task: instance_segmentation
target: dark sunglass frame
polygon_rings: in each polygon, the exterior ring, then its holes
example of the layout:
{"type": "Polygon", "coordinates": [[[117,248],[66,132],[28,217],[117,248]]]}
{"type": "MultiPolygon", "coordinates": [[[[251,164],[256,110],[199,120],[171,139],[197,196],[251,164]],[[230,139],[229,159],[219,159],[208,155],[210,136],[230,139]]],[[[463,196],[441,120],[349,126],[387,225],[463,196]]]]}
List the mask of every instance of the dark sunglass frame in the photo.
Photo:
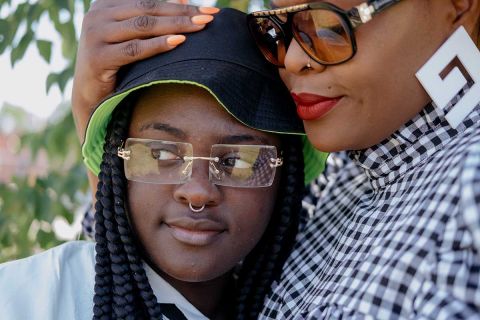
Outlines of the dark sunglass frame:
{"type": "Polygon", "coordinates": [[[353,58],[357,52],[357,48],[355,34],[355,29],[371,20],[377,14],[402,0],[370,0],[362,3],[349,10],[344,10],[331,3],[325,2],[310,3],[270,10],[259,11],[250,13],[247,18],[249,28],[260,50],[267,60],[275,65],[283,67],[285,65],[276,63],[270,59],[268,55],[262,50],[263,45],[259,42],[255,33],[251,26],[250,21],[259,18],[266,18],[273,22],[280,30],[285,43],[285,48],[287,51],[293,37],[297,41],[307,55],[316,62],[322,65],[337,65],[345,62],[353,58]],[[293,17],[296,13],[311,10],[317,10],[319,9],[332,12],[339,16],[346,28],[352,47],[352,54],[347,58],[340,61],[332,62],[322,61],[310,53],[304,46],[303,42],[292,29],[292,23],[293,17]],[[287,19],[285,20],[280,19],[277,15],[286,15],[287,19]]]}

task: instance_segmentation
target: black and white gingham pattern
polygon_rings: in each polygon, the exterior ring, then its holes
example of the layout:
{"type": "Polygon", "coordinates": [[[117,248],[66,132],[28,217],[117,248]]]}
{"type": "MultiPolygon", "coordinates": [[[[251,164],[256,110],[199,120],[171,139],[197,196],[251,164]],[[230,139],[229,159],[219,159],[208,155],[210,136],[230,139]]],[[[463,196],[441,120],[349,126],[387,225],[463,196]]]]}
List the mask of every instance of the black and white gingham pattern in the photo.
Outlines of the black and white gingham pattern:
{"type": "MultiPolygon", "coordinates": [[[[320,185],[311,188],[320,198],[316,203],[316,209],[298,237],[296,246],[285,267],[282,276],[265,302],[261,319],[456,319],[461,318],[480,319],[480,104],[456,130],[445,121],[443,111],[428,105],[420,114],[385,141],[370,149],[350,153],[351,161],[339,162],[339,167],[318,180],[320,185]]],[[[315,202],[307,197],[306,206],[315,202]]]]}
{"type": "Polygon", "coordinates": [[[90,204],[84,213],[84,215],[82,221],[82,233],[87,240],[94,240],[95,236],[95,225],[94,216],[95,212],[94,208],[92,204],[90,204]]]}
{"type": "Polygon", "coordinates": [[[469,153],[463,167],[461,180],[463,183],[461,187],[462,192],[461,195],[462,212],[464,212],[465,222],[472,234],[474,244],[476,248],[480,248],[480,216],[479,212],[480,200],[480,175],[477,173],[480,172],[480,144],[476,144],[470,148],[469,153]]]}

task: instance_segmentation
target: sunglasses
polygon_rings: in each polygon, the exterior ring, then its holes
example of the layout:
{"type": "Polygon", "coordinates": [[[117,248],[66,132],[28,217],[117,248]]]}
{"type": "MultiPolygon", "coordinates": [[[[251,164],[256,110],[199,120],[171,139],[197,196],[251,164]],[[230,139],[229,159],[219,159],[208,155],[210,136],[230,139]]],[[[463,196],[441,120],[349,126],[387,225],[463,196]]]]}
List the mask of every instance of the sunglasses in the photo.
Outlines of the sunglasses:
{"type": "Polygon", "coordinates": [[[199,157],[193,156],[193,145],[188,143],[146,139],[128,138],[123,148],[119,148],[117,155],[124,160],[124,171],[127,179],[133,181],[156,184],[182,184],[191,180],[193,160],[204,160],[209,161],[209,180],[216,185],[247,188],[268,187],[273,183],[277,166],[281,166],[283,162],[282,158],[277,158],[277,151],[275,146],[261,145],[244,145],[216,144],[212,145],[210,157],[199,157]]]}
{"type": "Polygon", "coordinates": [[[300,46],[309,57],[318,63],[324,65],[334,65],[343,63],[351,59],[355,55],[357,48],[354,31],[357,27],[368,22],[377,14],[402,0],[369,0],[347,11],[327,2],[310,3],[271,10],[260,11],[251,13],[247,16],[248,27],[259,48],[267,60],[275,65],[283,67],[287,50],[293,38],[297,41],[300,46]]]}

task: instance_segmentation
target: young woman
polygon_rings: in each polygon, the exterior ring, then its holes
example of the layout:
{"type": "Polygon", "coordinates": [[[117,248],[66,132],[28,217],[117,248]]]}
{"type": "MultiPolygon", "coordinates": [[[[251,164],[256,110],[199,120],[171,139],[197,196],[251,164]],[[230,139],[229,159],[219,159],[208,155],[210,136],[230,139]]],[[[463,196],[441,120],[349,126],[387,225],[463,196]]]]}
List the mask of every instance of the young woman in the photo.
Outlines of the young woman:
{"type": "Polygon", "coordinates": [[[298,242],[279,280],[265,304],[262,318],[334,319],[339,318],[433,318],[437,319],[476,318],[480,312],[479,201],[480,197],[479,180],[479,66],[480,0],[392,0],[354,1],[332,0],[253,14],[249,19],[250,28],[267,59],[280,66],[280,73],[296,102],[298,115],[303,121],[308,137],[319,150],[334,152],[347,151],[348,159],[330,167],[326,177],[314,191],[318,199],[316,212],[297,238],[298,242]]]}
{"type": "MultiPolygon", "coordinates": [[[[99,178],[96,207],[96,243],[71,242],[35,256],[0,265],[0,305],[3,319],[162,319],[251,319],[257,317],[273,280],[279,276],[283,263],[290,251],[299,223],[302,191],[304,187],[302,141],[299,135],[281,135],[257,130],[242,124],[239,120],[264,130],[298,130],[300,123],[292,123],[288,103],[288,92],[282,88],[273,68],[267,65],[250,42],[247,31],[239,28],[245,22],[245,15],[235,10],[224,10],[206,32],[194,37],[180,50],[143,61],[125,69],[114,94],[100,104],[90,119],[83,148],[86,164],[99,178]],[[285,111],[280,114],[267,114],[272,102],[285,111]],[[210,44],[206,51],[202,45],[206,41],[210,44]],[[246,89],[251,95],[241,95],[246,89]]],[[[305,168],[318,168],[316,159],[305,157],[305,168]]]]}

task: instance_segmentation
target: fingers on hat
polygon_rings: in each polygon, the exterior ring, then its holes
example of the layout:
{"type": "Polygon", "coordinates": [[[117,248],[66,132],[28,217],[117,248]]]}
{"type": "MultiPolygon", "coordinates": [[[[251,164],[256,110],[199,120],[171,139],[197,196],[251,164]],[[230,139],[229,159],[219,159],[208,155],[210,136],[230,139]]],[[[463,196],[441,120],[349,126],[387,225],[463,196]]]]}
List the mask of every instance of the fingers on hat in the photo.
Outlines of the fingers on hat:
{"type": "Polygon", "coordinates": [[[141,39],[181,33],[188,33],[198,31],[204,28],[205,24],[214,19],[212,15],[198,15],[193,17],[185,16],[165,16],[161,17],[155,16],[137,16],[121,21],[112,22],[104,26],[105,42],[112,43],[116,43],[136,39],[141,39]],[[198,19],[202,23],[198,23],[198,19]]]}
{"type": "Polygon", "coordinates": [[[124,65],[148,58],[163,52],[169,51],[185,41],[185,36],[179,35],[167,35],[169,36],[164,36],[147,39],[137,39],[111,45],[105,48],[105,49],[102,53],[112,61],[114,61],[119,65],[124,65]]]}
{"type": "Polygon", "coordinates": [[[114,19],[119,20],[124,20],[132,17],[145,15],[154,16],[193,16],[201,14],[214,14],[218,12],[219,8],[209,7],[199,7],[191,5],[172,3],[156,0],[138,0],[130,1],[121,0],[119,4],[114,7],[114,19]]]}

